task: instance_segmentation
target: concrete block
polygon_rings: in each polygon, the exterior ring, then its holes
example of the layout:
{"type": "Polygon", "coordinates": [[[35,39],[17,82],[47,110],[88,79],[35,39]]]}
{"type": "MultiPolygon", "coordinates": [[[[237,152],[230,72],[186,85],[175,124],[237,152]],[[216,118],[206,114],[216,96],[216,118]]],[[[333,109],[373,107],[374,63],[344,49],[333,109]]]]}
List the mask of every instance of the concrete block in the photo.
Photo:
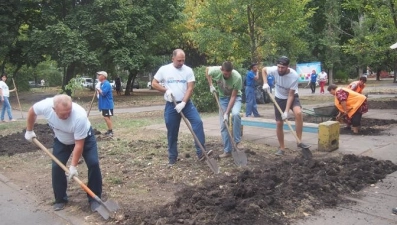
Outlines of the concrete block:
{"type": "Polygon", "coordinates": [[[339,122],[335,121],[325,121],[327,122],[320,123],[318,129],[319,127],[318,134],[318,149],[319,151],[328,152],[333,151],[339,148],[339,142],[340,126],[339,122]]]}

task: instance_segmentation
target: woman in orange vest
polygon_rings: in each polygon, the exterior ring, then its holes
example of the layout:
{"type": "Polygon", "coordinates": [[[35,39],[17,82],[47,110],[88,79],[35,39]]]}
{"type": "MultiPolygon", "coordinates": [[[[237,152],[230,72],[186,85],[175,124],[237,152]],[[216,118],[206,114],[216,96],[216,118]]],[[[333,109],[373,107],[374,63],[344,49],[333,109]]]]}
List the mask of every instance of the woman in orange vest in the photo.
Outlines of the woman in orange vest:
{"type": "Polygon", "coordinates": [[[368,112],[368,107],[367,100],[366,96],[359,93],[353,91],[347,88],[338,88],[338,86],[334,84],[330,84],[327,90],[335,97],[335,106],[339,109],[339,114],[336,118],[343,118],[349,129],[351,125],[352,132],[356,134],[359,132],[359,127],[361,126],[361,122],[362,114],[368,112]]]}
{"type": "Polygon", "coordinates": [[[348,88],[358,93],[362,94],[363,89],[365,88],[365,84],[367,80],[367,78],[363,76],[364,77],[359,77],[361,78],[357,81],[355,81],[349,84],[348,88]]]}

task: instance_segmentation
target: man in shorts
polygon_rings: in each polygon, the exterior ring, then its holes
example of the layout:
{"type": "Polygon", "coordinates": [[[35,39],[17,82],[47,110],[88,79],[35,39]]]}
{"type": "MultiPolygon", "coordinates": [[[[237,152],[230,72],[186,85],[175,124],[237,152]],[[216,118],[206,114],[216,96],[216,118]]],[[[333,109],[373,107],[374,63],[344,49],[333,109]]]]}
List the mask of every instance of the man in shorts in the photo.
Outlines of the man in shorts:
{"type": "Polygon", "coordinates": [[[108,74],[104,71],[99,71],[101,72],[97,72],[99,83],[100,81],[100,88],[96,88],[99,95],[98,103],[98,107],[100,111],[101,111],[105,121],[108,129],[105,133],[105,136],[109,137],[113,137],[113,133],[112,126],[111,116],[113,116],[114,103],[113,101],[112,88],[108,80],[107,79],[108,74]]]}
{"type": "MultiPolygon", "coordinates": [[[[281,56],[277,61],[277,66],[269,67],[264,67],[262,70],[263,82],[264,80],[263,89],[268,92],[269,86],[267,80],[267,75],[273,75],[275,80],[275,99],[277,103],[280,107],[283,112],[282,115],[276,107],[274,107],[277,127],[276,130],[278,140],[280,145],[276,154],[276,155],[280,156],[284,155],[285,147],[284,140],[283,121],[288,119],[288,113],[290,109],[293,111],[295,119],[296,133],[300,141],[302,139],[303,117],[300,103],[298,93],[298,84],[299,76],[295,70],[289,67],[289,59],[285,56],[281,56]]],[[[300,148],[308,148],[311,146],[307,146],[301,143],[300,148]]]]}

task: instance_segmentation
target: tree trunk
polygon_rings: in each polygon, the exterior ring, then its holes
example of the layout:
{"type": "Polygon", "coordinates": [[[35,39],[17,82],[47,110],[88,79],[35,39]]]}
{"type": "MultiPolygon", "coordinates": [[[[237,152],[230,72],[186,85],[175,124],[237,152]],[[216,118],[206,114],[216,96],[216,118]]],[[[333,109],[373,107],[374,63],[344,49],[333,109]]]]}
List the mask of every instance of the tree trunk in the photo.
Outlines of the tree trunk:
{"type": "Polygon", "coordinates": [[[381,69],[377,69],[376,76],[376,80],[379,81],[380,81],[380,77],[381,69]]]}

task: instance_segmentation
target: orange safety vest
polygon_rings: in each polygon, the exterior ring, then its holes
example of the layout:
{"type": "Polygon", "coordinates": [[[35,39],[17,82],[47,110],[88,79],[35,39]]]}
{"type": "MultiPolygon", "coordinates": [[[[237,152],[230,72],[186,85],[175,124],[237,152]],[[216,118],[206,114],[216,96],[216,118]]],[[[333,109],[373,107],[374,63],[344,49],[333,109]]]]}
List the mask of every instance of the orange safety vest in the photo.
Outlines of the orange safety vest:
{"type": "Polygon", "coordinates": [[[355,81],[351,83],[350,83],[348,87],[350,89],[352,89],[352,86],[355,85],[356,85],[356,90],[353,90],[356,92],[361,94],[365,86],[365,83],[362,87],[360,84],[360,81],[355,81]]]}
{"type": "MultiPolygon", "coordinates": [[[[348,113],[348,117],[351,118],[356,112],[364,102],[366,99],[367,98],[363,95],[347,88],[337,88],[336,91],[341,90],[345,91],[349,93],[348,97],[346,101],[346,106],[348,113]]],[[[338,111],[344,112],[344,110],[342,106],[336,96],[335,94],[335,106],[340,110],[338,111]]]]}

